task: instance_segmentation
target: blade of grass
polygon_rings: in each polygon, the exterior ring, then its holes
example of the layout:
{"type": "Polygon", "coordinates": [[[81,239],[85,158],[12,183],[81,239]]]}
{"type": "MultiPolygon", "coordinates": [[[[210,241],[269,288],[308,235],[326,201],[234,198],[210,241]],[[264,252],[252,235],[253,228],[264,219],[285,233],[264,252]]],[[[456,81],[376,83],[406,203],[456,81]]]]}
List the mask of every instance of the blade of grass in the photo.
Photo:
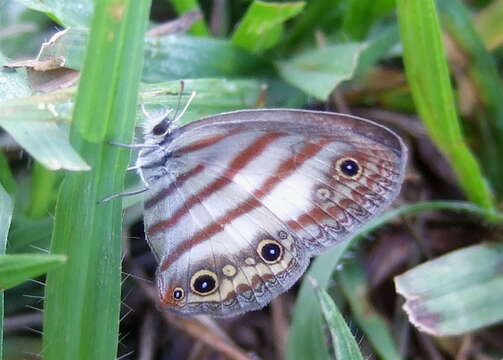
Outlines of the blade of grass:
{"type": "Polygon", "coordinates": [[[503,244],[499,243],[475,245],[455,251],[420,265],[395,278],[396,289],[406,300],[404,308],[411,322],[419,329],[435,336],[449,336],[463,334],[499,322],[503,320],[503,309],[501,305],[501,295],[503,291],[503,244]]]}
{"type": "Polygon", "coordinates": [[[15,286],[29,279],[37,277],[43,274],[57,266],[64,264],[66,261],[66,256],[62,255],[30,254],[12,254],[8,255],[0,255],[0,291],[2,291],[15,286]]]}
{"type": "Polygon", "coordinates": [[[26,211],[27,215],[33,218],[40,218],[48,215],[53,208],[55,201],[56,185],[58,181],[59,177],[57,172],[48,170],[39,163],[35,163],[32,171],[30,195],[30,200],[29,205],[26,211]]]}
{"type": "Polygon", "coordinates": [[[457,176],[461,186],[470,200],[482,207],[489,209],[494,209],[492,197],[488,186],[484,179],[477,161],[463,139],[456,111],[442,39],[434,0],[411,1],[407,0],[397,0],[398,18],[403,49],[404,62],[408,81],[419,114],[434,142],[449,160],[451,165],[457,176]]]}
{"type": "MultiPolygon", "coordinates": [[[[13,209],[13,205],[10,197],[4,189],[0,183],[0,257],[4,256],[6,250],[7,238],[9,230],[12,214],[13,209]]],[[[4,307],[4,291],[0,288],[0,360],[4,359],[3,358],[3,329],[4,307]]]]}
{"type": "Polygon", "coordinates": [[[471,14],[459,0],[443,0],[437,2],[442,22],[446,30],[454,41],[459,51],[463,53],[467,63],[467,72],[477,92],[477,97],[480,103],[476,108],[476,122],[481,131],[477,140],[482,163],[500,200],[503,198],[503,167],[501,163],[501,154],[503,154],[503,103],[501,99],[503,88],[495,60],[491,54],[486,50],[473,25],[471,14]]]}
{"type": "MultiPolygon", "coordinates": [[[[335,246],[314,260],[307,275],[315,279],[322,289],[326,289],[333,273],[338,265],[341,258],[347,249],[356,243],[363,235],[372,231],[395,218],[402,215],[427,211],[438,210],[465,211],[484,218],[489,218],[494,221],[503,222],[503,214],[493,212],[466,202],[444,201],[435,201],[431,202],[422,202],[388,211],[371,221],[361,228],[350,238],[335,246]]],[[[312,288],[304,279],[302,283],[296,303],[291,326],[288,334],[287,353],[287,359],[291,360],[311,358],[316,359],[330,359],[328,352],[325,345],[321,313],[316,305],[316,299],[313,295],[312,288]]]]}
{"type": "Polygon", "coordinates": [[[231,40],[233,44],[254,53],[260,53],[272,47],[278,43],[283,33],[283,23],[289,19],[294,17],[301,12],[305,5],[305,2],[295,2],[279,3],[259,1],[255,0],[249,7],[232,36],[231,40]]]}
{"type": "Polygon", "coordinates": [[[312,281],[321,306],[323,317],[329,328],[333,347],[336,359],[341,359],[364,360],[356,341],[339,310],[332,299],[325,290],[317,286],[315,280],[311,278],[307,278],[312,281]]]}
{"type": "Polygon", "coordinates": [[[364,273],[364,270],[358,261],[353,261],[344,265],[341,271],[336,272],[336,278],[351,308],[353,317],[363,331],[369,341],[372,345],[379,357],[385,360],[400,360],[400,355],[397,347],[393,339],[389,325],[383,317],[378,314],[370,302],[367,280],[364,273]]]}
{"type": "MultiPolygon", "coordinates": [[[[201,10],[197,1],[198,0],[170,0],[178,15],[182,15],[190,11],[197,11],[201,12],[201,10]]],[[[193,24],[189,30],[189,33],[194,35],[201,36],[208,36],[208,30],[204,18],[193,24]]]]}
{"type": "Polygon", "coordinates": [[[63,182],[56,207],[55,224],[51,247],[51,253],[68,254],[68,262],[63,271],[52,271],[48,273],[45,295],[43,354],[45,360],[106,360],[115,359],[117,351],[120,301],[121,221],[122,216],[120,200],[98,205],[103,197],[120,191],[123,186],[124,174],[130,152],[107,145],[110,140],[125,143],[131,142],[135,120],[135,114],[143,57],[144,36],[149,16],[150,0],[102,0],[97,2],[92,24],[88,50],[81,77],[74,110],[74,121],[71,127],[71,143],[81,152],[92,167],[92,171],[85,173],[68,173],[63,182]]]}
{"type": "Polygon", "coordinates": [[[5,190],[10,194],[14,193],[16,191],[17,187],[16,181],[14,177],[10,168],[8,160],[3,151],[0,151],[0,184],[4,186],[5,190]]]}
{"type": "Polygon", "coordinates": [[[495,49],[503,44],[503,23],[501,20],[503,17],[503,0],[495,0],[488,5],[475,16],[475,26],[486,47],[490,50],[494,50],[495,49]]]}

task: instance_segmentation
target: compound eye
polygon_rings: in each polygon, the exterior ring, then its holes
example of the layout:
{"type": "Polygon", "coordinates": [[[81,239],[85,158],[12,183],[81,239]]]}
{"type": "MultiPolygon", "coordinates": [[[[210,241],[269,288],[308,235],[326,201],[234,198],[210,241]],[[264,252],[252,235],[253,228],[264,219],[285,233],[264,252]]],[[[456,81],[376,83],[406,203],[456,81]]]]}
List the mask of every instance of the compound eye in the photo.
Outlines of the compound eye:
{"type": "Polygon", "coordinates": [[[169,120],[170,119],[166,118],[164,119],[156,125],[154,127],[152,130],[153,135],[160,136],[164,134],[168,131],[169,125],[169,120]]]}

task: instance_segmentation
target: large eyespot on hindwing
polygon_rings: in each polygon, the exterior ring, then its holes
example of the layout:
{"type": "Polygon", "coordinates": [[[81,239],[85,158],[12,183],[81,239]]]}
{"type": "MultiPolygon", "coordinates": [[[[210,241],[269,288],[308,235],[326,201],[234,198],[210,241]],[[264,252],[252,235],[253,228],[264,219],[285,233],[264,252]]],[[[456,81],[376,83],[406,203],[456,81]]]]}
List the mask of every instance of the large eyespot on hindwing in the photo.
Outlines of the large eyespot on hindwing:
{"type": "Polygon", "coordinates": [[[281,244],[274,240],[270,239],[265,239],[260,241],[257,248],[257,252],[263,261],[269,264],[273,264],[278,262],[281,260],[283,253],[283,249],[281,244]]]}
{"type": "Polygon", "coordinates": [[[356,180],[362,175],[363,169],[361,165],[357,159],[349,157],[342,157],[336,161],[335,166],[335,170],[337,175],[348,179],[356,180]]]}
{"type": "Polygon", "coordinates": [[[190,282],[191,290],[195,293],[201,296],[206,296],[211,294],[217,290],[218,286],[218,278],[216,274],[208,270],[199,270],[192,276],[190,282]]]}

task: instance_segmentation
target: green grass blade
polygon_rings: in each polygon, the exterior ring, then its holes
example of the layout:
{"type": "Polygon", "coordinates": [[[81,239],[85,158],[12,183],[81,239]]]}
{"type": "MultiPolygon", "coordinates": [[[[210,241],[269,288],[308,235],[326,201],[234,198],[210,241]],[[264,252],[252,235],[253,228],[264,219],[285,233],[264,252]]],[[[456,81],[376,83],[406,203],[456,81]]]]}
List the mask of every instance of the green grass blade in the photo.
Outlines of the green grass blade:
{"type": "Polygon", "coordinates": [[[501,163],[501,154],[503,154],[503,103],[500,98],[503,93],[503,85],[501,81],[495,59],[485,48],[474,27],[471,14],[459,0],[443,0],[437,2],[442,23],[460,51],[462,51],[467,61],[467,73],[477,91],[477,97],[480,102],[475,109],[476,124],[480,128],[479,135],[476,139],[481,157],[481,162],[500,200],[503,198],[503,167],[501,163]]]}
{"type": "Polygon", "coordinates": [[[12,173],[8,160],[3,151],[0,151],[0,185],[3,185],[6,191],[11,194],[15,192],[17,188],[16,181],[12,173]]]}
{"type": "Polygon", "coordinates": [[[395,278],[396,291],[405,297],[404,309],[407,313],[411,322],[421,330],[436,336],[447,336],[463,334],[498,322],[503,321],[503,308],[501,304],[501,294],[503,294],[503,243],[476,245],[453,252],[420,265],[395,278]]]}
{"type": "Polygon", "coordinates": [[[54,232],[51,244],[51,253],[68,254],[68,261],[63,271],[52,271],[48,273],[46,286],[43,349],[44,360],[110,360],[115,359],[117,351],[120,299],[121,224],[122,220],[121,201],[115,201],[105,204],[98,204],[99,199],[122,190],[125,170],[129,157],[129,151],[108,145],[109,140],[125,143],[131,142],[135,120],[138,91],[143,59],[144,36],[149,16],[150,0],[101,0],[96,3],[87,53],[74,109],[74,121],[71,127],[71,142],[84,156],[93,169],[85,173],[68,173],[63,182],[56,208],[54,232]]]}
{"type": "MultiPolygon", "coordinates": [[[[13,204],[9,196],[0,183],[0,257],[4,256],[6,250],[7,238],[9,230],[13,209],[13,204]]],[[[4,292],[0,287],[0,360],[2,360],[3,356],[3,329],[4,307],[4,292]]]]}
{"type": "MultiPolygon", "coordinates": [[[[322,290],[327,288],[332,275],[345,251],[357,241],[363,235],[402,215],[427,211],[440,210],[447,210],[468,212],[483,218],[490,218],[494,221],[503,222],[503,214],[495,213],[466,202],[444,201],[434,201],[432,202],[422,202],[388,211],[371,221],[361,228],[349,239],[334,247],[314,260],[307,275],[315,279],[322,290]]],[[[297,298],[291,327],[288,335],[287,352],[287,360],[293,360],[310,358],[317,359],[331,359],[325,346],[324,335],[322,327],[322,318],[310,285],[304,280],[297,298]]]]}
{"type": "Polygon", "coordinates": [[[336,272],[336,278],[351,308],[353,317],[360,327],[380,358],[386,360],[400,360],[400,356],[398,348],[393,339],[389,325],[383,317],[377,313],[370,302],[368,284],[361,264],[355,261],[345,264],[341,271],[336,272]]]}
{"type": "MultiPolygon", "coordinates": [[[[315,286],[315,290],[319,299],[323,316],[329,328],[335,356],[336,359],[364,360],[360,351],[357,343],[339,310],[332,299],[325,290],[315,286]]],[[[315,284],[317,283],[313,280],[315,284]]]]}
{"type": "Polygon", "coordinates": [[[17,285],[29,279],[37,277],[45,273],[55,267],[64,264],[66,261],[66,256],[62,255],[30,254],[13,254],[11,255],[4,255],[0,256],[0,290],[4,290],[17,285]]]}
{"type": "Polygon", "coordinates": [[[482,207],[492,209],[494,205],[490,191],[482,175],[477,161],[465,143],[462,135],[456,111],[442,39],[434,0],[397,0],[398,15],[405,67],[409,85],[419,114],[434,142],[447,157],[458,178],[461,186],[470,200],[482,207]]]}
{"type": "MultiPolygon", "coordinates": [[[[201,11],[197,0],[170,0],[178,14],[181,15],[187,12],[192,11],[201,11]]],[[[208,36],[208,30],[204,18],[194,23],[189,30],[189,33],[199,36],[208,36]]]]}
{"type": "Polygon", "coordinates": [[[33,167],[32,174],[30,192],[30,199],[26,214],[32,218],[41,218],[47,216],[53,208],[55,201],[56,187],[58,180],[60,177],[58,173],[54,171],[49,171],[38,163],[35,163],[33,167]]]}
{"type": "Polygon", "coordinates": [[[497,48],[503,44],[503,23],[501,20],[503,17],[503,0],[495,0],[488,5],[475,16],[475,26],[486,47],[490,50],[497,48]]]}
{"type": "Polygon", "coordinates": [[[305,2],[293,2],[279,3],[258,1],[256,0],[250,6],[237,27],[232,36],[231,40],[233,44],[254,53],[259,53],[271,48],[277,44],[283,34],[283,23],[301,12],[305,5],[305,2]]]}
{"type": "Polygon", "coordinates": [[[366,47],[366,44],[354,43],[347,43],[345,44],[325,46],[317,49],[305,51],[297,55],[286,61],[281,61],[276,63],[280,76],[287,82],[319,100],[324,101],[333,90],[343,81],[351,79],[358,63],[359,56],[366,47]]]}

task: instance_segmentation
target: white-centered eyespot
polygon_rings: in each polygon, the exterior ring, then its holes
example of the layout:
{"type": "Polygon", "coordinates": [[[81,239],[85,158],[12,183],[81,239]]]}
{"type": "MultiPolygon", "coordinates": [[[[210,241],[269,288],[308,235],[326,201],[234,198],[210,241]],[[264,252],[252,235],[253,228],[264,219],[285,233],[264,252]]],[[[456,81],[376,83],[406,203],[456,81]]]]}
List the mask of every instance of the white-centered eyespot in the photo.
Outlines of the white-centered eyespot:
{"type": "Polygon", "coordinates": [[[191,286],[191,290],[195,293],[202,296],[206,296],[211,294],[217,290],[218,286],[218,278],[216,274],[208,270],[198,270],[191,278],[190,284],[191,286]]]}
{"type": "Polygon", "coordinates": [[[261,241],[258,245],[257,251],[262,260],[268,264],[272,264],[276,263],[280,261],[283,253],[283,249],[281,245],[277,241],[270,239],[266,239],[261,241]]]}
{"type": "Polygon", "coordinates": [[[183,288],[177,287],[173,289],[173,291],[172,295],[174,300],[177,301],[183,300],[184,296],[185,296],[183,288]]]}
{"type": "Polygon", "coordinates": [[[336,161],[335,168],[338,175],[349,179],[358,179],[361,175],[363,170],[358,160],[350,157],[342,157],[336,161]]]}

